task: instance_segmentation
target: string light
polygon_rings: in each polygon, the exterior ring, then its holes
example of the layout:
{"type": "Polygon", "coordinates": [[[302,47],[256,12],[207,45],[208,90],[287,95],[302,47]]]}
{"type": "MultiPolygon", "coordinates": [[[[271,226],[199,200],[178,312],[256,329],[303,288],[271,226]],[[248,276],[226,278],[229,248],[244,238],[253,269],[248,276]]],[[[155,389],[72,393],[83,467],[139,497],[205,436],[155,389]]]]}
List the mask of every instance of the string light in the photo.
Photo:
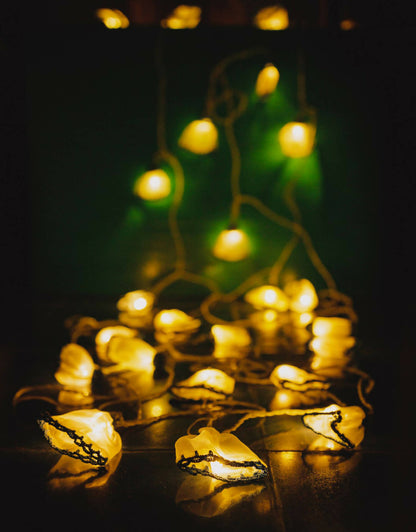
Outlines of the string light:
{"type": "Polygon", "coordinates": [[[326,390],[330,386],[325,377],[310,373],[295,366],[284,364],[276,367],[270,375],[270,380],[276,387],[296,391],[321,390],[326,390]]]}
{"type": "Polygon", "coordinates": [[[273,309],[280,312],[288,310],[289,306],[289,301],[285,293],[277,287],[270,285],[264,285],[248,291],[243,298],[254,307],[260,309],[273,309]]]}
{"type": "Polygon", "coordinates": [[[279,80],[280,75],[278,69],[272,63],[268,63],[259,73],[256,82],[255,91],[258,97],[263,98],[267,97],[275,91],[279,80]]]}
{"type": "Polygon", "coordinates": [[[113,457],[121,451],[122,445],[120,435],[114,430],[112,418],[109,413],[94,409],[85,409],[72,411],[65,414],[53,416],[45,415],[39,420],[39,424],[47,440],[52,447],[62,453],[98,467],[103,467],[113,457]]]}
{"type": "Polygon", "coordinates": [[[267,475],[267,468],[263,461],[250,449],[235,436],[228,433],[221,433],[212,427],[205,427],[200,429],[198,435],[188,435],[180,438],[175,442],[176,462],[178,467],[193,474],[206,475],[227,482],[234,482],[260,479],[267,475]]]}
{"type": "Polygon", "coordinates": [[[311,124],[303,122],[289,122],[281,128],[278,134],[278,140],[283,153],[286,157],[297,158],[306,157],[312,153],[315,141],[315,137],[316,131],[315,127],[311,124]]]}
{"type": "Polygon", "coordinates": [[[107,359],[112,365],[102,370],[108,373],[120,372],[129,370],[138,371],[142,371],[153,372],[154,368],[153,364],[156,351],[150,344],[139,338],[130,338],[114,336],[109,342],[107,352],[107,359]]]}
{"type": "Polygon", "coordinates": [[[202,11],[200,7],[196,6],[186,5],[178,5],[172,12],[169,16],[161,21],[161,26],[164,28],[175,29],[173,30],[182,29],[192,29],[198,26],[201,16],[202,11]]]}
{"type": "Polygon", "coordinates": [[[171,191],[171,183],[169,177],[165,171],[161,169],[154,169],[146,172],[138,178],[134,186],[134,193],[141,198],[148,201],[156,201],[168,197],[171,191]]]}
{"type": "Polygon", "coordinates": [[[289,24],[289,18],[287,10],[283,7],[279,5],[265,7],[259,10],[254,19],[254,23],[256,27],[262,30],[268,30],[272,31],[281,30],[288,28],[289,24]]]}
{"type": "Polygon", "coordinates": [[[216,149],[218,145],[218,132],[214,124],[210,118],[204,118],[199,120],[195,120],[186,126],[181,135],[178,142],[179,146],[196,154],[201,154],[201,155],[210,153],[216,149]]]}
{"type": "Polygon", "coordinates": [[[72,387],[86,388],[90,386],[95,369],[95,365],[91,356],[86,349],[77,344],[71,343],[62,348],[60,355],[60,364],[58,369],[55,374],[56,380],[61,384],[72,387]]]}
{"type": "Polygon", "coordinates": [[[230,229],[224,230],[218,236],[213,249],[214,256],[222,260],[230,262],[235,262],[245,259],[250,253],[250,243],[246,234],[241,229],[231,228],[230,229]]]}
{"type": "Polygon", "coordinates": [[[96,11],[96,15],[103,23],[108,29],[123,29],[127,28],[130,24],[128,19],[120,10],[116,9],[101,8],[96,11]]]}
{"type": "Polygon", "coordinates": [[[207,368],[196,372],[191,377],[172,386],[171,391],[174,395],[180,398],[197,401],[206,400],[212,400],[225,399],[233,394],[235,383],[234,379],[221,370],[213,368],[207,368]]]}

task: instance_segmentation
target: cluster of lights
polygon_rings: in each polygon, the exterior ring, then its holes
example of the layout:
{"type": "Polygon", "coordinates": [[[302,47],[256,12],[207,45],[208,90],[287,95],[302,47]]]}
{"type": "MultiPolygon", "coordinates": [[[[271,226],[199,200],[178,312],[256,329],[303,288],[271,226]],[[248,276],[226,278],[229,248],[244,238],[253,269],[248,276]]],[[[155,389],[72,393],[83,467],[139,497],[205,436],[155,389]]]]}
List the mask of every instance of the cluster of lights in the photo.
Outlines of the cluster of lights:
{"type": "MultiPolygon", "coordinates": [[[[315,315],[320,301],[312,284],[306,278],[286,283],[283,290],[270,284],[246,291],[241,303],[248,306],[249,316],[257,315],[256,326],[242,327],[234,323],[212,325],[210,333],[214,346],[210,355],[193,355],[189,358],[202,368],[194,370],[187,379],[178,380],[174,369],[176,362],[189,360],[176,347],[193,339],[193,344],[204,322],[178,309],[159,309],[154,307],[155,295],[144,291],[129,292],[118,300],[119,318],[148,318],[135,327],[127,326],[121,322],[97,322],[90,318],[81,318],[77,326],[83,331],[82,320],[87,321],[96,346],[90,351],[73,341],[61,349],[59,366],[55,374],[59,392],[56,405],[64,414],[40,416],[39,423],[49,444],[63,455],[53,471],[62,473],[62,469],[81,479],[86,474],[90,487],[104,483],[119,464],[122,448],[122,438],[117,430],[153,423],[170,416],[169,398],[188,404],[200,405],[203,413],[214,421],[233,412],[233,396],[240,381],[275,388],[275,395],[267,410],[255,404],[231,428],[219,431],[210,424],[199,429],[198,434],[186,434],[175,442],[176,463],[183,471],[227,484],[257,482],[268,475],[267,465],[233,433],[247,420],[285,416],[298,416],[309,435],[308,450],[328,452],[355,449],[363,440],[365,411],[359,406],[344,406],[329,390],[333,382],[327,373],[299,367],[295,364],[279,364],[270,369],[270,363],[257,357],[253,358],[253,334],[262,321],[266,327],[273,321],[282,324],[295,316],[310,315],[303,328],[308,327],[313,338],[309,343],[313,361],[316,340],[324,341],[324,356],[331,365],[336,364],[340,357],[351,359],[349,352],[354,343],[351,321],[344,317],[315,315]],[[114,418],[100,406],[92,384],[94,375],[98,370],[116,394],[103,397],[113,413],[115,404],[139,398],[145,417],[125,422],[121,413],[114,418]],[[165,367],[171,366],[170,376],[161,394],[155,393],[155,358],[158,353],[165,353],[165,367]],[[262,379],[246,379],[240,376],[239,367],[243,368],[252,359],[258,365],[264,363],[268,376],[262,379]],[[160,397],[162,403],[146,408],[146,404],[152,397],[160,397]],[[154,340],[149,343],[142,338],[151,330],[154,340]],[[121,396],[116,392],[119,387],[124,391],[121,396]]],[[[16,404],[26,395],[17,393],[16,404]]],[[[73,329],[72,338],[80,337],[73,329]]],[[[295,320],[298,327],[302,320],[295,320]]],[[[191,407],[189,415],[196,411],[191,407]]]]}
{"type": "MultiPolygon", "coordinates": [[[[161,19],[161,27],[172,30],[187,30],[196,28],[201,21],[202,9],[198,6],[181,4],[174,8],[172,12],[165,18],[161,19]]],[[[263,8],[254,16],[253,24],[259,29],[264,30],[283,30],[289,28],[289,18],[287,10],[282,6],[276,5],[263,8]]],[[[108,29],[126,29],[129,25],[129,19],[119,10],[115,9],[101,8],[96,11],[96,15],[108,29]]]]}

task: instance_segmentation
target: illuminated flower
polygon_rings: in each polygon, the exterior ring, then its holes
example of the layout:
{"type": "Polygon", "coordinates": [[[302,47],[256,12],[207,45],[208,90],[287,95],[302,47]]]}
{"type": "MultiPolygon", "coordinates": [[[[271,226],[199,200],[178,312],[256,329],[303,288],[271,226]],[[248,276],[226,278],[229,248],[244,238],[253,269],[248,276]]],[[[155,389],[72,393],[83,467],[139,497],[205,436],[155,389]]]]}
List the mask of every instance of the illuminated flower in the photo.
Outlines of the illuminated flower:
{"type": "Polygon", "coordinates": [[[95,368],[95,366],[92,358],[86,349],[79,345],[74,343],[70,343],[63,347],[60,354],[60,365],[55,375],[56,380],[63,385],[83,388],[89,386],[91,382],[95,368]]]}
{"type": "Polygon", "coordinates": [[[65,414],[53,416],[45,415],[39,420],[39,424],[50,445],[61,453],[93,465],[101,467],[121,450],[122,445],[120,435],[114,430],[112,418],[109,413],[95,409],[74,410],[65,414]]]}
{"type": "Polygon", "coordinates": [[[98,358],[103,361],[108,361],[107,352],[109,343],[112,338],[117,337],[131,338],[136,336],[136,331],[130,328],[123,326],[111,326],[102,328],[98,333],[95,338],[96,350],[98,358]]]}
{"type": "Polygon", "coordinates": [[[290,309],[298,313],[305,313],[314,309],[319,304],[319,300],[314,287],[310,281],[306,279],[301,279],[288,282],[284,287],[284,293],[288,296],[290,309]]]}
{"type": "Polygon", "coordinates": [[[185,332],[190,332],[198,329],[201,323],[200,320],[193,318],[181,310],[175,309],[168,310],[163,310],[156,314],[154,318],[154,328],[166,333],[185,332]]]}
{"type": "Polygon", "coordinates": [[[272,309],[283,312],[289,309],[289,300],[285,293],[277,287],[272,285],[263,285],[247,292],[244,297],[246,301],[256,308],[261,309],[272,309]]]}
{"type": "Polygon", "coordinates": [[[234,390],[235,383],[234,379],[219,369],[207,368],[196,372],[191,377],[172,386],[171,390],[174,395],[178,397],[197,401],[204,400],[213,400],[224,399],[232,394],[234,390]]]}
{"type": "Polygon", "coordinates": [[[270,376],[270,380],[277,388],[281,388],[296,391],[321,390],[328,389],[330,385],[324,377],[311,373],[310,373],[295,366],[284,364],[282,365],[278,365],[273,371],[270,376]]]}
{"type": "Polygon", "coordinates": [[[302,420],[305,426],[320,436],[309,448],[311,450],[339,450],[345,448],[351,449],[356,447],[360,444],[364,437],[364,428],[362,424],[365,414],[361,407],[355,406],[343,407],[333,404],[325,408],[304,414],[302,420]]]}
{"type": "Polygon", "coordinates": [[[106,373],[110,373],[126,371],[139,371],[154,372],[154,358],[156,354],[156,349],[145,341],[139,338],[135,338],[113,337],[109,343],[107,354],[107,360],[115,365],[102,369],[106,373]]]}
{"type": "Polygon", "coordinates": [[[192,474],[200,474],[228,482],[235,482],[245,480],[253,480],[261,478],[267,475],[267,467],[261,459],[235,436],[229,433],[221,433],[212,427],[205,427],[200,429],[198,435],[188,435],[180,438],[175,442],[176,460],[178,467],[192,474]]]}

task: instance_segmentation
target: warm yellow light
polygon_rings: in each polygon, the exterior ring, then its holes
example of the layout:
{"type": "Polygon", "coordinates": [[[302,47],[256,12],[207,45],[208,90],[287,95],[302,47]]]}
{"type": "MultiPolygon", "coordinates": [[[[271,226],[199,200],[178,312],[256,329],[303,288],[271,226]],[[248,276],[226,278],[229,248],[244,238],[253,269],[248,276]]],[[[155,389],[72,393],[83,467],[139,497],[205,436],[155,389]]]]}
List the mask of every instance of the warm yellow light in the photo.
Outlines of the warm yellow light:
{"type": "Polygon", "coordinates": [[[291,310],[300,313],[308,312],[314,309],[318,305],[319,301],[317,294],[314,287],[310,281],[306,279],[301,279],[288,282],[284,287],[284,291],[289,299],[289,306],[291,310]]]}
{"type": "Polygon", "coordinates": [[[207,368],[196,372],[191,377],[172,386],[171,390],[173,394],[180,398],[198,401],[205,400],[215,400],[224,399],[233,394],[235,384],[235,380],[224,372],[218,369],[211,368],[207,368]]]}
{"type": "Polygon", "coordinates": [[[263,285],[247,292],[244,297],[245,300],[256,308],[263,309],[267,308],[282,312],[288,310],[289,305],[289,301],[285,293],[277,287],[270,285],[263,285]]]}
{"type": "Polygon", "coordinates": [[[114,430],[112,418],[109,413],[94,409],[85,409],[81,410],[75,410],[62,415],[52,416],[47,415],[38,422],[51,446],[60,452],[97,466],[102,466],[120,451],[122,446],[120,435],[114,430]]]}
{"type": "Polygon", "coordinates": [[[175,503],[180,504],[189,513],[208,518],[223,514],[227,510],[236,505],[241,503],[244,499],[253,497],[260,493],[265,487],[265,483],[255,482],[250,482],[225,484],[221,481],[214,478],[200,475],[189,475],[180,486],[176,496],[175,503]]]}
{"type": "Polygon", "coordinates": [[[321,357],[337,359],[345,357],[348,350],[352,348],[355,344],[355,338],[351,336],[343,337],[329,337],[323,336],[321,337],[315,337],[309,342],[309,346],[312,351],[321,357]]]}
{"type": "Polygon", "coordinates": [[[152,201],[156,201],[167,197],[171,191],[171,183],[169,177],[165,171],[161,169],[154,169],[146,172],[138,178],[134,186],[134,193],[138,196],[145,200],[152,201]]]}
{"type": "Polygon", "coordinates": [[[259,72],[256,82],[255,91],[260,98],[264,98],[273,93],[277,86],[279,79],[280,75],[278,70],[273,64],[269,63],[259,72]]]}
{"type": "Polygon", "coordinates": [[[129,371],[135,371],[154,372],[154,358],[156,354],[156,349],[140,338],[130,338],[114,336],[109,342],[107,352],[107,360],[114,365],[102,369],[105,373],[109,373],[129,371]]]}
{"type": "Polygon", "coordinates": [[[311,450],[340,450],[344,448],[353,448],[358,446],[364,438],[364,428],[362,424],[365,417],[365,413],[360,407],[356,406],[343,407],[333,404],[327,407],[302,416],[302,420],[305,426],[311,429],[322,437],[317,439],[309,448],[311,450]]]}
{"type": "Polygon", "coordinates": [[[313,150],[315,139],[316,129],[312,124],[300,122],[290,122],[281,128],[278,134],[278,140],[284,155],[293,158],[299,158],[307,156],[311,154],[313,150]]]}
{"type": "Polygon", "coordinates": [[[248,332],[245,328],[237,326],[231,325],[212,325],[211,331],[214,341],[217,346],[230,347],[242,348],[249,347],[251,343],[251,338],[248,332]]]}
{"type": "Polygon", "coordinates": [[[152,308],[154,303],[155,297],[153,293],[147,291],[141,290],[129,292],[119,299],[117,303],[117,307],[119,311],[127,313],[133,317],[138,317],[146,315],[152,308]]]}
{"type": "Polygon", "coordinates": [[[200,429],[198,435],[188,435],[180,438],[175,442],[176,462],[180,468],[193,474],[197,473],[207,475],[226,482],[234,482],[244,480],[253,480],[261,478],[267,475],[267,468],[263,461],[235,436],[229,433],[221,433],[212,427],[205,427],[200,429]]]}
{"type": "Polygon", "coordinates": [[[309,312],[304,312],[300,313],[294,312],[291,315],[291,319],[294,326],[297,327],[305,327],[312,322],[314,317],[313,313],[309,312]]]}
{"type": "Polygon", "coordinates": [[[156,314],[154,318],[154,326],[156,330],[166,333],[185,332],[190,332],[198,329],[201,323],[200,320],[196,319],[182,311],[177,309],[170,309],[168,310],[163,310],[156,314]]]}
{"type": "Polygon", "coordinates": [[[186,126],[180,137],[178,142],[179,146],[192,152],[198,154],[208,154],[218,147],[218,133],[217,129],[213,123],[208,117],[200,120],[195,120],[186,126]]]}
{"type": "Polygon", "coordinates": [[[201,8],[197,6],[185,5],[178,5],[167,18],[162,20],[161,23],[162,27],[172,29],[193,29],[199,24],[201,16],[201,8]]]}
{"type": "Polygon", "coordinates": [[[340,22],[340,28],[345,31],[349,31],[354,29],[357,25],[356,21],[352,19],[345,19],[340,22]]]}
{"type": "Polygon", "coordinates": [[[352,329],[352,324],[350,320],[346,318],[336,317],[317,317],[314,321],[312,327],[312,333],[316,336],[328,337],[326,336],[334,337],[346,337],[351,335],[352,329]]]}
{"type": "Polygon", "coordinates": [[[254,23],[257,28],[264,30],[282,30],[286,29],[289,25],[289,18],[287,10],[283,7],[279,5],[265,7],[259,10],[254,19],[254,23]]]}
{"type": "Polygon", "coordinates": [[[247,236],[241,229],[229,229],[221,232],[216,241],[213,250],[214,257],[230,262],[234,262],[242,260],[250,254],[250,244],[247,236]]]}
{"type": "Polygon", "coordinates": [[[98,332],[95,338],[96,349],[97,355],[99,359],[105,361],[109,361],[106,355],[109,342],[114,337],[120,337],[131,338],[136,336],[136,331],[127,327],[121,326],[111,326],[109,327],[105,327],[98,332]]]}
{"type": "Polygon", "coordinates": [[[129,20],[121,11],[117,9],[112,9],[102,8],[97,10],[96,11],[96,15],[103,23],[108,29],[126,29],[129,25],[129,20]]]}
{"type": "Polygon", "coordinates": [[[329,385],[330,385],[324,377],[308,372],[292,365],[283,364],[276,367],[270,375],[270,381],[278,388],[282,388],[294,391],[323,390],[328,389],[329,385]]]}
{"type": "Polygon", "coordinates": [[[63,347],[60,354],[60,364],[55,376],[56,380],[62,385],[79,388],[89,387],[90,386],[95,368],[93,360],[91,356],[86,349],[79,345],[74,343],[70,343],[63,347]]]}

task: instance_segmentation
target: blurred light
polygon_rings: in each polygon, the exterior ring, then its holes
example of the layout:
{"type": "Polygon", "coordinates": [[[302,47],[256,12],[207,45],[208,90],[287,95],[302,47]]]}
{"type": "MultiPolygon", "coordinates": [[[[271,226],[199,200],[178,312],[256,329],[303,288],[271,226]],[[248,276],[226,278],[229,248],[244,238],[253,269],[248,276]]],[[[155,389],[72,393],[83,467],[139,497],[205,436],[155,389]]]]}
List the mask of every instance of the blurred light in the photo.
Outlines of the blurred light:
{"type": "Polygon", "coordinates": [[[202,400],[214,400],[225,399],[233,393],[235,384],[235,380],[224,372],[218,369],[210,368],[205,368],[195,373],[185,380],[173,385],[171,389],[172,393],[178,397],[189,400],[201,401],[202,400]]]}
{"type": "Polygon", "coordinates": [[[295,366],[286,364],[283,364],[276,367],[270,375],[270,381],[278,388],[282,388],[294,391],[323,390],[328,389],[329,385],[330,385],[324,377],[310,373],[295,366]]]}
{"type": "Polygon", "coordinates": [[[127,293],[119,299],[117,303],[117,307],[119,311],[125,312],[133,316],[142,316],[148,313],[152,308],[154,303],[155,297],[153,293],[148,291],[140,290],[135,290],[127,293]]]}
{"type": "Polygon", "coordinates": [[[96,349],[97,355],[99,359],[104,361],[108,361],[106,354],[109,342],[114,337],[133,337],[137,335],[136,331],[127,327],[121,326],[111,326],[109,327],[105,327],[98,332],[95,338],[96,349]]]}
{"type": "Polygon", "coordinates": [[[272,63],[268,63],[260,72],[257,77],[255,89],[256,93],[260,98],[264,98],[273,93],[277,86],[279,79],[280,75],[278,70],[272,63]]]}
{"type": "Polygon", "coordinates": [[[345,337],[349,336],[352,331],[352,325],[350,320],[346,318],[336,317],[317,317],[314,321],[312,327],[312,331],[315,336],[345,337]]]}
{"type": "Polygon", "coordinates": [[[308,312],[314,309],[319,304],[319,300],[314,287],[310,281],[306,279],[301,279],[288,282],[284,287],[284,291],[289,299],[289,308],[293,311],[300,313],[308,312]]]}
{"type": "Polygon", "coordinates": [[[154,372],[154,358],[156,354],[156,349],[140,338],[128,338],[113,336],[108,344],[107,357],[108,361],[115,365],[103,369],[106,373],[110,373],[126,371],[137,371],[154,372]]]}
{"type": "Polygon", "coordinates": [[[201,323],[200,320],[196,319],[182,311],[177,309],[171,309],[169,310],[163,310],[156,314],[154,318],[154,325],[155,329],[166,333],[181,332],[189,332],[198,329],[201,323]]]}
{"type": "Polygon", "coordinates": [[[250,254],[250,244],[247,235],[240,229],[229,229],[221,231],[215,243],[213,250],[214,257],[230,262],[234,262],[242,260],[250,254]]]}
{"type": "Polygon", "coordinates": [[[138,196],[145,200],[152,201],[156,201],[165,198],[170,194],[171,188],[171,183],[169,177],[163,169],[155,169],[144,173],[138,178],[134,186],[134,193],[138,196]]]}
{"type": "Polygon", "coordinates": [[[218,147],[218,133],[217,129],[209,117],[199,120],[195,120],[186,126],[181,135],[178,142],[179,146],[196,154],[208,154],[218,147]]]}
{"type": "Polygon", "coordinates": [[[97,10],[96,11],[96,15],[103,23],[108,29],[126,29],[129,25],[129,20],[121,11],[117,9],[112,9],[102,8],[97,10]]]}
{"type": "Polygon", "coordinates": [[[254,25],[258,28],[264,30],[282,30],[286,29],[289,25],[289,20],[288,11],[283,7],[279,5],[275,5],[273,6],[265,7],[259,10],[254,19],[254,25]]]}
{"type": "Polygon", "coordinates": [[[187,5],[178,5],[172,12],[169,16],[161,21],[162,27],[172,29],[193,29],[199,24],[201,16],[201,8],[197,6],[187,5]]]}
{"type": "Polygon", "coordinates": [[[90,386],[95,368],[93,360],[91,356],[86,349],[79,345],[74,343],[70,343],[63,347],[60,353],[60,364],[55,376],[56,380],[63,385],[84,388],[90,386]]]}
{"type": "Polygon", "coordinates": [[[278,134],[278,140],[284,155],[293,158],[298,158],[307,156],[311,154],[313,150],[315,139],[316,129],[312,124],[301,122],[289,122],[281,128],[278,134]]]}
{"type": "Polygon", "coordinates": [[[353,19],[345,19],[340,22],[340,28],[345,31],[349,31],[355,29],[357,26],[357,22],[353,19]]]}
{"type": "Polygon", "coordinates": [[[245,300],[256,308],[261,309],[272,309],[281,312],[288,310],[289,305],[289,301],[285,293],[278,287],[271,285],[263,285],[247,292],[244,297],[245,300]]]}

